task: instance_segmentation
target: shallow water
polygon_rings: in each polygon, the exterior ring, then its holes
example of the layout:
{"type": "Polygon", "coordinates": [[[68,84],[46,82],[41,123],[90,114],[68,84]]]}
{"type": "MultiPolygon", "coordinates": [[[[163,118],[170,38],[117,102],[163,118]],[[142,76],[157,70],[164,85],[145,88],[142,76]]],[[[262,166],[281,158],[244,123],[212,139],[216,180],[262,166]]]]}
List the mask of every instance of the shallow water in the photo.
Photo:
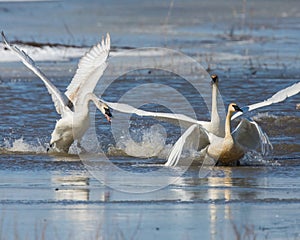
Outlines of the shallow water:
{"type": "MultiPolygon", "coordinates": [[[[268,135],[274,148],[271,154],[263,157],[257,154],[249,154],[243,159],[241,167],[215,167],[206,178],[199,178],[199,167],[192,167],[179,177],[163,165],[172,145],[180,135],[180,128],[148,118],[130,117],[130,139],[122,130],[122,125],[113,123],[124,116],[116,114],[110,126],[98,112],[95,116],[95,130],[98,137],[96,142],[86,136],[84,144],[98,154],[97,158],[101,159],[103,151],[111,162],[126,172],[139,174],[145,177],[145,183],[157,179],[153,184],[143,186],[141,181],[132,182],[110,169],[111,180],[123,187],[139,192],[161,183],[155,172],[166,169],[171,172],[170,179],[161,178],[172,183],[158,190],[140,194],[122,192],[107,186],[90,173],[73,145],[69,154],[54,155],[46,153],[51,133],[58,118],[49,95],[41,81],[27,70],[22,64],[11,59],[7,51],[1,48],[0,77],[0,210],[0,239],[145,239],[162,238],[183,239],[238,239],[238,236],[262,239],[299,239],[300,175],[300,111],[295,109],[300,100],[299,94],[281,103],[257,110],[246,116],[254,118],[268,135]],[[127,155],[135,155],[143,158],[131,157],[127,155]]],[[[113,49],[112,58],[129,47],[166,47],[181,51],[195,59],[220,77],[220,92],[225,105],[233,101],[242,106],[261,101],[271,96],[279,90],[298,82],[300,77],[300,61],[297,49],[299,45],[299,8],[294,0],[285,5],[279,1],[248,2],[246,6],[239,2],[211,1],[207,3],[190,1],[169,3],[159,1],[151,3],[139,1],[129,6],[119,1],[105,2],[91,1],[87,4],[72,0],[72,4],[65,2],[23,3],[0,3],[0,19],[7,37],[13,40],[59,43],[81,46],[75,49],[65,46],[58,48],[32,48],[28,44],[22,45],[33,57],[41,60],[38,64],[46,75],[63,91],[75,72],[79,56],[105,32],[111,32],[113,49]]],[[[101,95],[105,100],[118,101],[124,93],[144,83],[165,84],[172,87],[186,97],[196,113],[197,119],[209,119],[208,108],[189,83],[177,76],[160,70],[147,69],[128,73],[120,78],[101,95]]],[[[144,105],[145,110],[177,110],[193,117],[193,112],[187,111],[178,99],[162,88],[158,90],[154,100],[164,104],[144,105]]],[[[147,93],[136,91],[129,96],[142,102],[147,93]]],[[[131,65],[132,61],[129,55],[122,64],[131,65]]],[[[99,162],[100,169],[105,169],[107,162],[99,162]]],[[[107,77],[113,75],[113,69],[109,70],[107,77]]],[[[146,52],[151,57],[153,52],[146,52]]],[[[97,91],[101,88],[101,80],[97,91]]],[[[206,90],[210,91],[209,83],[206,90]]]]}
{"type": "MultiPolygon", "coordinates": [[[[299,201],[300,189],[299,160],[296,166],[248,166],[232,168],[215,167],[209,178],[199,179],[197,173],[197,169],[191,169],[174,183],[160,190],[144,194],[133,194],[123,193],[106,187],[89,174],[82,163],[77,157],[59,157],[35,155],[25,155],[1,156],[1,196],[0,194],[2,221],[2,236],[13,236],[18,235],[22,240],[24,236],[33,236],[63,239],[67,238],[76,239],[89,238],[96,239],[100,236],[105,239],[118,238],[135,238],[152,239],[156,237],[171,237],[177,239],[195,238],[199,237],[217,239],[222,238],[229,239],[238,234],[254,237],[276,239],[288,238],[297,239],[299,231],[299,201]],[[233,232],[236,226],[238,233],[233,232]]],[[[118,158],[123,161],[128,162],[127,158],[118,158]]]]}

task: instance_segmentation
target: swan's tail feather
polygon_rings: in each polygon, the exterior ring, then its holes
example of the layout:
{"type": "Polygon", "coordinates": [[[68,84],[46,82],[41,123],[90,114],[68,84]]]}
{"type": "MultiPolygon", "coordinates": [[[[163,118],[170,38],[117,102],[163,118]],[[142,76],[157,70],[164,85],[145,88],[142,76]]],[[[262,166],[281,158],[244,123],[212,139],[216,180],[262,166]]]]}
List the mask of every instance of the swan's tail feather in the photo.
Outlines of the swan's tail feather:
{"type": "Polygon", "coordinates": [[[193,131],[199,126],[195,124],[191,126],[184,132],[184,133],[177,141],[174,145],[172,149],[170,154],[169,154],[167,162],[166,161],[165,166],[177,166],[180,160],[181,155],[185,144],[187,139],[193,132],[193,131]]]}

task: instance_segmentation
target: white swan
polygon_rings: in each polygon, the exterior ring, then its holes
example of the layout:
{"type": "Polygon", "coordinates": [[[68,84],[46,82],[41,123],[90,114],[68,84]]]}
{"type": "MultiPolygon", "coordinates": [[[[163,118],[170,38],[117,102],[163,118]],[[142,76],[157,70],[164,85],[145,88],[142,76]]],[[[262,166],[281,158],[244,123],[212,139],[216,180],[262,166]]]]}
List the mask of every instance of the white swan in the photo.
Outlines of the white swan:
{"type": "MultiPolygon", "coordinates": [[[[255,121],[248,121],[247,119],[243,119],[237,127],[232,134],[242,145],[247,146],[248,144],[248,148],[253,149],[258,145],[255,141],[259,141],[261,146],[261,150],[263,154],[269,150],[272,146],[267,136],[261,129],[255,121]],[[257,135],[257,134],[259,135],[259,140],[257,135]]],[[[276,93],[271,97],[261,102],[246,106],[241,108],[242,111],[237,112],[231,117],[231,121],[232,120],[240,116],[244,113],[266,106],[284,101],[287,98],[295,95],[300,92],[300,81],[286,88],[281,90],[276,93]]],[[[178,140],[174,145],[172,150],[165,165],[168,166],[176,166],[179,162],[182,150],[187,138],[199,127],[195,124],[190,127],[186,131],[178,140]]],[[[199,128],[202,130],[201,139],[206,139],[202,136],[211,136],[210,142],[220,143],[220,139],[216,137],[213,138],[212,135],[204,131],[204,128],[199,128]]]]}
{"type": "MultiPolygon", "coordinates": [[[[258,146],[260,144],[261,130],[258,125],[256,125],[244,119],[240,123],[235,130],[231,133],[231,118],[233,113],[237,112],[242,111],[235,103],[231,103],[228,108],[228,111],[225,122],[225,137],[219,137],[200,126],[195,124],[190,127],[180,138],[176,143],[173,148],[165,165],[170,166],[174,166],[178,165],[183,147],[188,137],[190,137],[195,130],[200,130],[200,135],[203,135],[207,140],[207,145],[202,152],[217,162],[222,165],[239,165],[239,159],[241,159],[247,151],[252,149],[255,150],[258,146]]],[[[195,136],[198,137],[199,133],[195,136]]]]}
{"type": "Polygon", "coordinates": [[[97,83],[107,66],[106,61],[108,57],[110,48],[110,37],[108,33],[106,39],[94,46],[80,59],[76,73],[64,94],[59,91],[53,84],[40,70],[35,63],[26,53],[15,46],[10,45],[6,39],[4,33],[2,32],[3,41],[9,49],[16,53],[17,55],[27,67],[37,75],[44,83],[53,100],[57,113],[61,115],[61,119],[57,121],[55,128],[51,135],[50,147],[57,152],[68,152],[70,145],[76,140],[79,142],[89,126],[89,112],[88,105],[90,101],[93,101],[99,110],[104,114],[108,121],[110,121],[111,114],[108,106],[99,99],[92,93],[97,83]]]}
{"type": "MultiPolygon", "coordinates": [[[[202,121],[196,120],[192,118],[182,114],[166,113],[145,111],[133,107],[127,104],[121,103],[113,103],[102,100],[104,102],[111,108],[117,111],[125,113],[134,114],[141,116],[148,116],[153,117],[159,120],[170,122],[174,124],[180,124],[180,125],[188,128],[195,124],[201,127],[207,131],[217,136],[221,137],[225,137],[225,120],[220,117],[217,106],[218,90],[218,76],[214,74],[215,75],[211,75],[212,81],[212,102],[211,121],[202,121]]],[[[268,138],[259,127],[256,122],[249,120],[245,119],[243,120],[244,124],[239,127],[242,128],[247,127],[247,131],[252,130],[261,134],[259,136],[261,144],[261,151],[264,155],[267,152],[270,145],[268,138]]],[[[208,141],[205,135],[202,134],[198,136],[198,149],[202,149],[203,147],[207,146],[208,141]]],[[[166,164],[168,165],[169,160],[166,164]]],[[[243,130],[246,131],[246,129],[243,130]]]]}

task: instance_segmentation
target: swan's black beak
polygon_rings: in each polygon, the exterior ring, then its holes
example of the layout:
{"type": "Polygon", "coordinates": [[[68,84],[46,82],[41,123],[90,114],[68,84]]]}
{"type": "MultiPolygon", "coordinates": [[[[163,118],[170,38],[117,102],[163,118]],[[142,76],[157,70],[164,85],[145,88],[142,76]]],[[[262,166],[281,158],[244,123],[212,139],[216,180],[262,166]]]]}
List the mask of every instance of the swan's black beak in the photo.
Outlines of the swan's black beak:
{"type": "Polygon", "coordinates": [[[105,114],[104,114],[108,122],[111,122],[111,119],[112,115],[109,108],[105,108],[105,114]]]}
{"type": "Polygon", "coordinates": [[[218,83],[218,76],[216,74],[212,74],[214,75],[211,75],[211,79],[212,79],[211,83],[212,85],[218,83]]]}
{"type": "Polygon", "coordinates": [[[239,107],[237,105],[233,105],[234,108],[237,113],[239,111],[242,112],[244,111],[239,107]]]}

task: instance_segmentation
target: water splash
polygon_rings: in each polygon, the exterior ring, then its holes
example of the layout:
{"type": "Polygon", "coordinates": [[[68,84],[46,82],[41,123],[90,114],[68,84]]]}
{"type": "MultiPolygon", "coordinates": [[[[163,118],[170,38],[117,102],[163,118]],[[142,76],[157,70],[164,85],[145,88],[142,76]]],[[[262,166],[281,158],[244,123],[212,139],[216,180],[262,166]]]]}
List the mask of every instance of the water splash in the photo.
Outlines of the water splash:
{"type": "Polygon", "coordinates": [[[264,166],[280,166],[280,165],[277,160],[276,162],[271,155],[269,156],[262,155],[262,154],[256,151],[248,151],[240,161],[242,166],[243,165],[252,166],[250,165],[257,166],[259,165],[264,166]]]}
{"type": "Polygon", "coordinates": [[[110,147],[109,153],[113,154],[118,152],[120,154],[124,153],[125,155],[142,158],[148,158],[153,157],[166,158],[171,148],[171,144],[166,144],[166,133],[164,128],[153,125],[148,129],[144,129],[140,131],[141,136],[140,141],[136,141],[129,136],[123,136],[118,139],[115,147],[110,147]]]}
{"type": "Polygon", "coordinates": [[[24,153],[44,153],[46,152],[46,148],[45,146],[40,139],[37,139],[37,142],[34,143],[26,142],[22,136],[21,138],[17,139],[4,139],[4,141],[1,147],[1,152],[12,152],[17,153],[15,152],[24,153]]]}

